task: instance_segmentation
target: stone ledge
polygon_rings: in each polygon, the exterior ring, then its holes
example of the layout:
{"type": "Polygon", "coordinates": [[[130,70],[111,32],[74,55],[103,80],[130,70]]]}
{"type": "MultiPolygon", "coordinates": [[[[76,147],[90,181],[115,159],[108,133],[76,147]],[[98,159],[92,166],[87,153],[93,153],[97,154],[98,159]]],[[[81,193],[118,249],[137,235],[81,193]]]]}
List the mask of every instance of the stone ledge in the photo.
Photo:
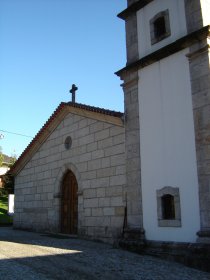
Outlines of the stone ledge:
{"type": "Polygon", "coordinates": [[[131,251],[139,254],[143,254],[158,257],[164,259],[181,263],[187,266],[191,267],[205,271],[210,272],[210,244],[198,243],[187,243],[169,242],[147,241],[143,242],[138,240],[134,241],[135,240],[126,240],[122,239],[124,240],[119,240],[118,246],[123,249],[131,251]]]}
{"type": "Polygon", "coordinates": [[[154,0],[142,0],[137,2],[136,2],[131,5],[126,9],[122,11],[122,12],[117,15],[120,18],[125,20],[131,15],[135,13],[139,10],[143,8],[151,2],[154,0]]]}
{"type": "Polygon", "coordinates": [[[158,61],[171,55],[191,46],[191,45],[195,43],[203,40],[210,36],[210,26],[208,25],[183,37],[170,44],[165,46],[158,50],[149,54],[137,61],[130,64],[116,72],[115,73],[116,75],[121,77],[126,73],[134,69],[141,69],[158,61]]]}
{"type": "Polygon", "coordinates": [[[128,228],[124,228],[123,233],[123,240],[127,240],[125,241],[129,242],[135,241],[142,242],[144,243],[145,237],[145,233],[144,229],[140,228],[132,228],[126,227],[128,228]]]}
{"type": "Polygon", "coordinates": [[[210,230],[202,230],[197,233],[198,237],[197,242],[202,243],[209,244],[210,247],[210,230]]]}
{"type": "Polygon", "coordinates": [[[210,239],[210,230],[202,230],[200,231],[196,234],[200,237],[209,237],[210,239]]]}

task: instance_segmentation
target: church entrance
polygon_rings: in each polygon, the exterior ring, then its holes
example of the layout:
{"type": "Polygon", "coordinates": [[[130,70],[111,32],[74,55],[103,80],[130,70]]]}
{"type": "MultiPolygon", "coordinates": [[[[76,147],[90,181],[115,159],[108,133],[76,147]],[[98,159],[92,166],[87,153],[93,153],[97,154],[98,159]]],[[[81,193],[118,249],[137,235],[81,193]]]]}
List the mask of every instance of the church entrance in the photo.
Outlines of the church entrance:
{"type": "Polygon", "coordinates": [[[76,178],[74,174],[70,171],[69,171],[64,175],[61,188],[61,232],[67,234],[77,234],[78,220],[78,196],[77,191],[78,193],[78,187],[76,178]]]}

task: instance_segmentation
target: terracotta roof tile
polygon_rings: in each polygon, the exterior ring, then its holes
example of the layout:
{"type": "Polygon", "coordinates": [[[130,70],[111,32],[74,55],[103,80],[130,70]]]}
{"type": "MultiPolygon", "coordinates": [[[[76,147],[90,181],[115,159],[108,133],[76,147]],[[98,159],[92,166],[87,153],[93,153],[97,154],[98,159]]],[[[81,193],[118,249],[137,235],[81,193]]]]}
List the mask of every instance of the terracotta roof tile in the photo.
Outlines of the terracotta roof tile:
{"type": "Polygon", "coordinates": [[[65,104],[69,104],[68,105],[76,108],[78,108],[90,111],[112,116],[117,117],[122,117],[123,115],[123,113],[110,110],[102,108],[96,107],[91,106],[78,103],[74,103],[70,102],[65,104]]]}

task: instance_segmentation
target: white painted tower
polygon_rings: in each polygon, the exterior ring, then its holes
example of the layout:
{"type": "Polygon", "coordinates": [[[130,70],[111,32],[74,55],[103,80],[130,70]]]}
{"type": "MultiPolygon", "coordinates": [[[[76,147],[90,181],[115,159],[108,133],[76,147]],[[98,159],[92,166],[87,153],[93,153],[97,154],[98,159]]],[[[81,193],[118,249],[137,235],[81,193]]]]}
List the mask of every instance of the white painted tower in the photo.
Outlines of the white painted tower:
{"type": "Polygon", "coordinates": [[[148,240],[184,242],[195,242],[199,238],[203,241],[210,241],[210,87],[209,48],[210,0],[128,0],[128,8],[118,15],[126,21],[127,65],[116,73],[124,81],[123,86],[125,97],[125,111],[127,175],[127,194],[128,228],[137,232],[148,240]]]}

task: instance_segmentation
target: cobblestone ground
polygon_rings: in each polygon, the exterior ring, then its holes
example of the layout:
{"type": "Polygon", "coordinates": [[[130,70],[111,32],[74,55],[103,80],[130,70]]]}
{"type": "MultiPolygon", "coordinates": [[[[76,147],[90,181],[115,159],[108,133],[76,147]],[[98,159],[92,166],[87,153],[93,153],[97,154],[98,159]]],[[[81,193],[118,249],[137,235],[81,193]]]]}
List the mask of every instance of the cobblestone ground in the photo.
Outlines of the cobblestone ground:
{"type": "Polygon", "coordinates": [[[210,273],[206,273],[198,270],[192,269],[176,263],[170,262],[147,256],[143,256],[113,248],[110,245],[77,239],[67,238],[69,239],[59,239],[52,236],[51,237],[41,234],[15,230],[8,228],[0,227],[0,279],[3,280],[13,279],[11,280],[36,279],[42,280],[51,279],[70,279],[77,280],[87,279],[93,280],[98,279],[119,280],[156,280],[175,279],[182,280],[186,279],[193,280],[210,280],[210,273]]]}

